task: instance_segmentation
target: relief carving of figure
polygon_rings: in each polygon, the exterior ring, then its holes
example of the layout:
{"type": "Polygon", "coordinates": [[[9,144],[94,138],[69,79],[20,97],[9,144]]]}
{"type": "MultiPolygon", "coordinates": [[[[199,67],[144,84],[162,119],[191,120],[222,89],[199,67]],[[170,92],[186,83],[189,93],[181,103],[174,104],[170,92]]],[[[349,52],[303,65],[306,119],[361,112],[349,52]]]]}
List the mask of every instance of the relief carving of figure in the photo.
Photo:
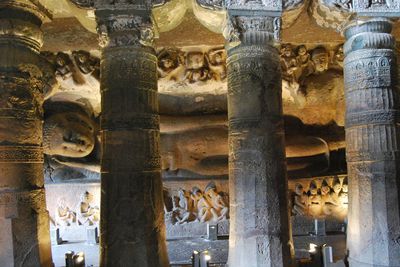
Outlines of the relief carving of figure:
{"type": "Polygon", "coordinates": [[[88,156],[92,152],[95,142],[95,129],[92,121],[82,114],[71,112],[64,112],[52,115],[45,120],[43,132],[43,145],[45,154],[52,155],[57,155],[76,158],[88,156]]]}
{"type": "MultiPolygon", "coordinates": [[[[226,194],[217,191],[217,188],[214,182],[210,182],[206,187],[204,192],[196,186],[190,191],[182,189],[178,189],[178,196],[171,196],[173,209],[169,210],[165,207],[167,221],[173,224],[182,224],[190,222],[209,222],[207,221],[219,222],[227,219],[228,217],[229,209],[227,205],[226,194]]],[[[168,193],[164,191],[164,196],[168,196],[168,193]]]]}
{"type": "Polygon", "coordinates": [[[320,73],[325,71],[328,70],[329,59],[329,55],[327,50],[323,47],[316,47],[312,52],[311,57],[311,61],[312,61],[314,65],[314,69],[316,73],[320,73]]]}
{"type": "Polygon", "coordinates": [[[70,56],[71,55],[64,53],[60,52],[56,54],[48,53],[44,53],[45,57],[53,64],[54,64],[56,70],[55,72],[56,76],[60,77],[64,80],[71,78],[72,78],[74,83],[80,85],[84,84],[85,83],[85,79],[84,78],[79,71],[79,68],[75,65],[70,56]]]}
{"type": "Polygon", "coordinates": [[[81,197],[81,201],[78,206],[77,208],[78,214],[77,213],[78,220],[81,225],[90,226],[97,224],[100,220],[100,210],[98,206],[94,206],[93,204],[94,200],[94,196],[90,193],[86,191],[81,197]]]}
{"type": "Polygon", "coordinates": [[[194,187],[192,190],[191,198],[192,198],[194,202],[195,212],[197,213],[197,217],[200,222],[204,222],[209,220],[210,219],[212,215],[211,211],[210,211],[212,207],[211,205],[205,197],[203,193],[198,187],[194,187]]]}
{"type": "Polygon", "coordinates": [[[343,45],[342,45],[338,47],[335,52],[333,62],[343,68],[344,62],[344,54],[343,45]]]}
{"type": "Polygon", "coordinates": [[[305,215],[307,211],[308,199],[308,197],[302,185],[303,184],[297,183],[296,182],[295,189],[293,200],[293,207],[292,211],[294,215],[305,215]]]}
{"type": "Polygon", "coordinates": [[[317,182],[314,180],[310,183],[308,194],[307,192],[309,199],[309,213],[313,216],[318,216],[321,212],[322,204],[321,206],[322,200],[321,193],[319,189],[318,188],[317,182]]]}
{"type": "Polygon", "coordinates": [[[89,52],[81,50],[77,51],[72,52],[72,54],[73,58],[79,69],[83,74],[92,74],[98,81],[100,78],[100,62],[98,58],[92,56],[89,52]]]}
{"type": "Polygon", "coordinates": [[[185,62],[186,66],[186,71],[185,78],[190,82],[188,83],[193,83],[207,80],[209,77],[209,71],[207,67],[205,57],[203,53],[201,52],[193,51],[187,53],[185,62]]]}
{"type": "Polygon", "coordinates": [[[179,192],[179,197],[175,198],[173,202],[173,216],[175,220],[176,223],[181,224],[191,221],[193,221],[196,217],[196,216],[193,212],[193,201],[191,197],[190,196],[190,192],[188,192],[183,189],[179,189],[178,194],[179,192]]]}
{"type": "Polygon", "coordinates": [[[226,69],[226,52],[224,48],[218,48],[212,50],[206,55],[211,73],[212,78],[217,81],[220,81],[225,79],[227,74],[226,69]]]}
{"type": "Polygon", "coordinates": [[[69,208],[66,204],[64,198],[60,198],[59,200],[58,198],[58,205],[56,210],[55,219],[55,224],[59,226],[71,226],[71,225],[76,223],[76,213],[69,208]]]}
{"type": "Polygon", "coordinates": [[[158,58],[158,72],[159,78],[166,78],[169,80],[176,81],[181,80],[184,76],[184,72],[185,72],[183,64],[184,59],[183,58],[182,52],[177,49],[171,48],[165,48],[160,51],[157,56],[158,58]]]}
{"type": "Polygon", "coordinates": [[[211,212],[213,217],[212,220],[216,222],[223,220],[227,218],[227,214],[229,210],[223,199],[221,195],[216,192],[216,186],[214,182],[210,182],[207,186],[205,190],[205,193],[209,203],[210,203],[212,207],[209,212],[211,212]]]}
{"type": "Polygon", "coordinates": [[[283,79],[284,79],[292,83],[295,82],[296,78],[296,72],[298,68],[298,62],[295,55],[292,46],[289,44],[285,44],[287,45],[282,45],[281,50],[281,64],[283,79]]]}

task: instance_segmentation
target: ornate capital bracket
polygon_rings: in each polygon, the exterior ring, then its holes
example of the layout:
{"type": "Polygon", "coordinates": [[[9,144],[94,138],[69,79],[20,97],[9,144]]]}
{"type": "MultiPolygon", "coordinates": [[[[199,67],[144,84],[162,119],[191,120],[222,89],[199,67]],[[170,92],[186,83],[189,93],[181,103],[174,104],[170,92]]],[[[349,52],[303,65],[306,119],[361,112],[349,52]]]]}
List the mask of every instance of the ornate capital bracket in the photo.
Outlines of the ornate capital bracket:
{"type": "Polygon", "coordinates": [[[154,20],[151,14],[152,7],[163,5],[166,1],[162,0],[69,0],[74,4],[80,8],[94,9],[97,25],[97,30],[99,37],[100,46],[104,47],[135,46],[152,46],[154,38],[157,34],[154,20]]]}
{"type": "Polygon", "coordinates": [[[137,10],[151,10],[151,8],[165,4],[169,0],[68,0],[80,8],[91,9],[97,9],[95,10],[104,9],[110,9],[117,10],[115,9],[124,10],[128,9],[137,10]]]}
{"type": "Polygon", "coordinates": [[[346,27],[348,23],[356,17],[400,17],[400,0],[316,0],[311,3],[309,10],[318,25],[325,27],[333,28],[340,32],[346,27]]]}
{"type": "Polygon", "coordinates": [[[372,19],[360,19],[354,20],[348,25],[344,31],[344,34],[347,40],[344,46],[344,52],[346,55],[351,52],[362,49],[394,49],[396,44],[395,39],[393,35],[391,35],[392,28],[392,24],[389,19],[381,18],[374,18],[372,19]]]}
{"type": "Polygon", "coordinates": [[[281,17],[250,16],[228,15],[226,27],[224,33],[224,35],[227,41],[227,48],[235,47],[240,44],[249,45],[261,45],[271,43],[275,41],[280,39],[281,17]]]}
{"type": "Polygon", "coordinates": [[[400,17],[400,0],[352,0],[352,12],[356,13],[360,16],[370,16],[391,17],[400,17]]]}
{"type": "Polygon", "coordinates": [[[227,41],[227,47],[233,47],[240,44],[251,45],[259,45],[271,43],[274,40],[279,40],[281,21],[281,17],[283,9],[283,4],[282,0],[225,0],[225,4],[227,11],[227,20],[226,27],[224,31],[224,35],[227,41]]]}
{"type": "Polygon", "coordinates": [[[152,18],[150,12],[144,11],[146,12],[127,11],[123,12],[114,12],[107,10],[98,10],[96,13],[97,29],[99,36],[100,46],[105,47],[132,46],[152,46],[156,33],[152,18]]]}

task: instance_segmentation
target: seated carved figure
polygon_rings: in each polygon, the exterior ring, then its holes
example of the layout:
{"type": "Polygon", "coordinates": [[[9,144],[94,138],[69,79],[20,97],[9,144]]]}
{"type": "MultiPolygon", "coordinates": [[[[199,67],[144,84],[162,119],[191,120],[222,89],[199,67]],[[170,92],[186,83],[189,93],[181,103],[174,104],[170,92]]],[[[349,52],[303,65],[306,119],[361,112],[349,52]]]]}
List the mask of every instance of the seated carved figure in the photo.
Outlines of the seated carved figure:
{"type": "Polygon", "coordinates": [[[76,222],[76,213],[71,210],[70,209],[66,204],[64,198],[60,198],[58,201],[58,205],[56,211],[55,218],[56,216],[55,223],[56,225],[61,226],[69,226],[76,222]]]}
{"type": "Polygon", "coordinates": [[[197,214],[197,217],[200,222],[204,222],[209,220],[212,215],[211,210],[212,206],[211,205],[205,197],[204,195],[198,187],[193,187],[192,192],[191,198],[193,199],[194,203],[195,210],[197,214]]]}
{"type": "Polygon", "coordinates": [[[100,220],[100,211],[99,207],[95,206],[93,206],[94,196],[90,193],[86,191],[81,197],[81,201],[78,206],[77,208],[78,212],[78,218],[79,224],[83,225],[90,226],[97,224],[100,220]]]}
{"type": "Polygon", "coordinates": [[[75,158],[84,157],[90,154],[94,148],[95,140],[94,126],[91,120],[82,114],[73,112],[65,112],[52,115],[45,120],[44,125],[43,145],[45,154],[52,155],[57,155],[75,158]]]}
{"type": "Polygon", "coordinates": [[[186,222],[193,221],[196,217],[194,213],[193,212],[193,201],[190,197],[190,193],[186,191],[183,189],[179,189],[179,198],[176,199],[176,201],[173,201],[173,216],[177,224],[182,224],[186,222]]]}
{"type": "Polygon", "coordinates": [[[310,215],[314,216],[318,216],[321,214],[322,202],[321,194],[318,188],[317,183],[314,179],[310,184],[308,193],[309,201],[309,209],[310,215]]]}
{"type": "Polygon", "coordinates": [[[212,215],[212,220],[216,222],[226,219],[229,210],[227,206],[221,196],[221,195],[218,194],[216,190],[216,186],[214,182],[210,182],[207,186],[205,190],[206,197],[208,201],[212,206],[210,210],[210,211],[212,215]]]}

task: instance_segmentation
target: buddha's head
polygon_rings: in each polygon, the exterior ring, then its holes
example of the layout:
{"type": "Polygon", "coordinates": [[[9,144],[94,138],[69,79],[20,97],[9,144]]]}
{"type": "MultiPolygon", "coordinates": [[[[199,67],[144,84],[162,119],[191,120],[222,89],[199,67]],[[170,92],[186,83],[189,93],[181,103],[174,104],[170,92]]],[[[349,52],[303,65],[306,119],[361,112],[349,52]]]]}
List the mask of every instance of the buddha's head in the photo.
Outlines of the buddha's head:
{"type": "Polygon", "coordinates": [[[323,72],[327,70],[328,70],[329,58],[329,56],[327,50],[323,47],[318,47],[314,49],[311,56],[311,59],[313,62],[314,63],[316,72],[323,72]]]}
{"type": "Polygon", "coordinates": [[[48,117],[44,123],[44,134],[43,141],[44,153],[50,155],[58,155],[60,156],[77,158],[84,157],[91,153],[95,144],[95,128],[93,122],[86,115],[76,112],[65,112],[61,113],[57,113],[48,117]]]}

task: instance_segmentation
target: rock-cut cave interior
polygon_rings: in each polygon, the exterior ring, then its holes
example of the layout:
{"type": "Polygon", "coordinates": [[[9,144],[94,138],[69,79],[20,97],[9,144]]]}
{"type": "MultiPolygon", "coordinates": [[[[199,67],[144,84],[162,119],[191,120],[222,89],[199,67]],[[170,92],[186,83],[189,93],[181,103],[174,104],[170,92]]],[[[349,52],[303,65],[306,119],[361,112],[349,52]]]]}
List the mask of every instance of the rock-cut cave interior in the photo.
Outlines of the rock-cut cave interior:
{"type": "Polygon", "coordinates": [[[0,267],[168,267],[400,267],[400,86],[398,82],[400,38],[400,0],[0,0],[0,267]]]}

